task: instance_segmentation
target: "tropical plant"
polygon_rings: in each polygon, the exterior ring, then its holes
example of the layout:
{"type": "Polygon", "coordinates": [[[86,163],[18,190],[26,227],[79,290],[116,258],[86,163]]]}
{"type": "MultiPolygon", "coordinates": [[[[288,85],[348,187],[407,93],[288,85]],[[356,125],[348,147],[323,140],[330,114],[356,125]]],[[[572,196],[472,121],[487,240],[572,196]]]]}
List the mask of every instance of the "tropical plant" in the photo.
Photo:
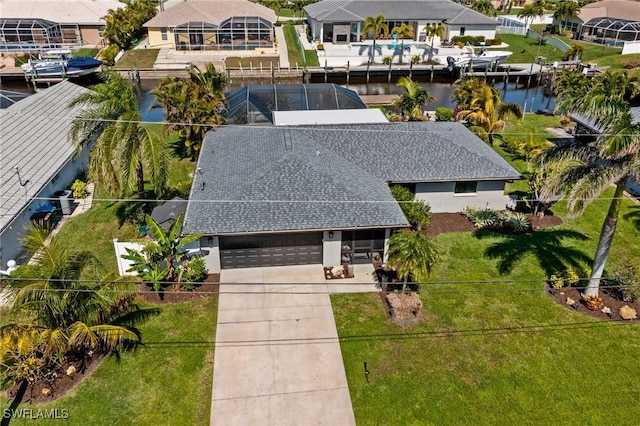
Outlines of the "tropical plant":
{"type": "Polygon", "coordinates": [[[422,60],[421,54],[420,56],[419,54],[417,55],[412,56],[411,61],[412,64],[417,64],[421,62],[422,60]]]}
{"type": "Polygon", "coordinates": [[[595,141],[588,144],[575,143],[550,149],[540,156],[541,165],[555,165],[543,189],[541,197],[548,200],[568,199],[568,210],[571,217],[582,214],[588,205],[612,185],[615,189],[600,233],[589,282],[584,294],[594,296],[598,295],[600,282],[615,233],[625,187],[629,177],[640,181],[640,124],[635,123],[630,111],[628,100],[638,92],[635,81],[624,72],[608,72],[601,76],[591,79],[582,86],[561,92],[555,108],[565,114],[579,113],[584,115],[594,122],[601,130],[595,141]]]}
{"type": "Polygon", "coordinates": [[[462,110],[469,109],[474,98],[474,94],[481,90],[482,87],[486,84],[482,79],[471,77],[464,77],[454,82],[453,87],[453,93],[451,97],[451,100],[457,103],[456,109],[459,111],[462,110]]]}
{"type": "Polygon", "coordinates": [[[558,74],[553,83],[553,89],[556,96],[560,96],[562,94],[572,90],[577,87],[581,87],[590,84],[590,78],[581,72],[576,70],[564,70],[558,74]]]}
{"type": "Polygon", "coordinates": [[[224,75],[216,70],[210,62],[202,72],[196,65],[189,68],[189,78],[167,77],[163,80],[158,88],[152,91],[156,98],[156,104],[161,105],[164,111],[166,123],[164,127],[165,134],[176,133],[179,138],[179,146],[177,150],[183,155],[191,156],[192,161],[196,159],[207,131],[214,129],[225,121],[221,112],[224,110],[224,89],[226,85],[226,80],[224,75]]]}
{"type": "Polygon", "coordinates": [[[127,50],[131,45],[133,40],[138,39],[144,34],[143,24],[153,18],[157,12],[157,1],[153,0],[120,0],[125,4],[125,8],[109,9],[107,13],[103,18],[105,21],[105,27],[103,33],[104,38],[111,44],[116,46],[120,49],[127,50]]]}
{"type": "Polygon", "coordinates": [[[422,200],[415,200],[415,195],[407,188],[401,185],[391,185],[390,190],[393,196],[399,203],[402,211],[414,230],[420,231],[426,229],[429,225],[432,214],[430,210],[430,205],[422,200]]]}
{"type": "Polygon", "coordinates": [[[402,114],[407,116],[409,120],[417,120],[423,117],[423,107],[431,102],[435,102],[435,98],[431,95],[417,83],[408,77],[401,77],[396,84],[406,90],[397,98],[392,101],[392,105],[399,109],[402,113],[402,114]]]}
{"type": "Polygon", "coordinates": [[[429,277],[433,271],[437,262],[439,255],[434,243],[430,241],[427,235],[422,232],[407,230],[402,230],[393,234],[389,239],[388,264],[395,265],[398,277],[404,281],[403,292],[408,282],[421,283],[425,282],[429,277]]]}
{"type": "Polygon", "coordinates": [[[475,0],[471,6],[471,9],[477,12],[494,18],[497,14],[497,12],[490,0],[475,0]]]}
{"type": "MultiPolygon", "coordinates": [[[[546,0],[535,0],[534,3],[527,5],[518,13],[517,17],[525,20],[525,27],[528,29],[530,25],[534,18],[539,17],[543,17],[545,12],[546,4],[546,0]]],[[[528,33],[525,33],[525,37],[528,37],[528,33]]]]}
{"type": "Polygon", "coordinates": [[[401,45],[399,59],[399,63],[401,64],[403,63],[404,45],[404,38],[414,38],[414,28],[410,24],[403,23],[399,26],[395,27],[390,31],[394,34],[396,34],[398,39],[400,39],[401,45]]]}
{"type": "Polygon", "coordinates": [[[157,314],[157,310],[142,310],[135,304],[135,295],[127,291],[128,285],[110,276],[99,279],[92,279],[92,266],[97,261],[89,252],[70,252],[57,236],[52,236],[47,244],[48,231],[31,225],[23,239],[26,251],[38,272],[29,278],[23,276],[17,280],[12,287],[5,289],[10,295],[11,320],[0,327],[0,364],[2,368],[2,381],[6,384],[27,381],[31,383],[41,379],[71,356],[85,358],[89,352],[110,353],[141,343],[141,333],[135,326],[150,316],[157,314]]]}
{"type": "Polygon", "coordinates": [[[151,183],[157,195],[162,195],[165,189],[168,173],[168,153],[163,140],[147,126],[142,126],[136,91],[130,82],[114,72],[105,72],[100,75],[104,82],[93,86],[91,91],[82,94],[71,101],[70,106],[82,105],[86,106],[80,114],[73,119],[69,133],[70,139],[76,143],[78,151],[91,144],[94,132],[102,130],[91,150],[88,173],[92,181],[102,183],[110,195],[121,195],[126,191],[137,190],[138,199],[145,199],[145,171],[150,177],[151,183]]]}
{"type": "Polygon", "coordinates": [[[596,310],[603,306],[602,298],[600,296],[594,295],[586,295],[583,297],[586,307],[591,310],[596,310]]]}
{"type": "Polygon", "coordinates": [[[446,31],[444,26],[440,24],[432,24],[425,26],[425,31],[427,38],[431,43],[428,58],[429,63],[431,63],[433,57],[435,37],[437,37],[441,40],[443,39],[446,31]]]}
{"type": "Polygon", "coordinates": [[[556,18],[560,25],[559,29],[560,34],[563,34],[563,23],[566,19],[575,15],[580,10],[580,6],[576,1],[570,0],[565,0],[555,4],[553,17],[556,18]]]}
{"type": "Polygon", "coordinates": [[[202,257],[195,257],[197,258],[183,260],[180,267],[180,271],[178,275],[178,282],[181,282],[186,290],[194,290],[196,282],[202,281],[203,277],[207,273],[206,263],[202,257]]]}
{"type": "Polygon", "coordinates": [[[619,294],[620,298],[625,302],[633,302],[640,299],[640,269],[637,265],[628,261],[623,264],[615,267],[613,270],[613,277],[612,284],[619,294]]]}
{"type": "Polygon", "coordinates": [[[496,87],[483,83],[478,85],[473,85],[474,88],[471,94],[471,99],[467,107],[458,112],[456,116],[456,120],[465,120],[470,124],[469,128],[480,137],[492,146],[495,138],[504,139],[498,132],[504,129],[506,117],[514,116],[521,119],[525,116],[521,106],[515,103],[508,103],[501,100],[500,92],[496,87]]]}
{"type": "Polygon", "coordinates": [[[73,191],[73,198],[78,199],[83,199],[87,197],[89,195],[87,183],[78,179],[76,179],[71,186],[71,190],[73,191]]]}
{"type": "Polygon", "coordinates": [[[383,57],[382,63],[385,65],[391,65],[393,61],[393,57],[391,56],[387,56],[383,57]]]}
{"type": "Polygon", "coordinates": [[[386,19],[384,15],[379,15],[376,17],[366,17],[363,24],[362,33],[365,38],[369,33],[372,33],[373,46],[371,52],[371,59],[370,63],[375,64],[376,40],[380,34],[386,35],[390,32],[388,26],[386,23],[386,19]]]}
{"type": "MultiPolygon", "coordinates": [[[[576,44],[572,44],[568,50],[565,53],[562,59],[566,61],[571,60],[579,60],[582,56],[585,50],[584,46],[576,44]]],[[[570,1],[572,0],[567,0],[570,1]]]]}

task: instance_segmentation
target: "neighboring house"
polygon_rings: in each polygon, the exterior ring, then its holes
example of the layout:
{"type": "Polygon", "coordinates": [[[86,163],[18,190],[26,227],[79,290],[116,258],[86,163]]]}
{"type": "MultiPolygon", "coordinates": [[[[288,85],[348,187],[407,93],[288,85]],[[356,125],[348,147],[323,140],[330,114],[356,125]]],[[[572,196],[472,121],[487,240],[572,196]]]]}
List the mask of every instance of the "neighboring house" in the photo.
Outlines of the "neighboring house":
{"type": "Polygon", "coordinates": [[[640,41],[640,2],[632,0],[605,0],[585,5],[581,8],[577,15],[562,21],[555,19],[554,24],[566,28],[574,33],[574,38],[611,45],[621,46],[625,41],[640,41]]]}
{"type": "Polygon", "coordinates": [[[340,126],[277,127],[229,126],[208,133],[204,141],[189,199],[183,230],[184,234],[203,233],[200,243],[209,271],[218,272],[222,268],[230,268],[321,263],[327,266],[349,263],[369,263],[374,253],[386,254],[386,243],[393,229],[406,227],[408,222],[389,190],[389,184],[404,184],[414,191],[416,198],[428,202],[433,212],[458,212],[468,205],[504,209],[509,199],[504,193],[505,182],[521,178],[520,174],[486,144],[460,123],[408,123],[365,124],[340,126]]]}
{"type": "Polygon", "coordinates": [[[284,84],[250,85],[239,88],[225,94],[226,110],[225,115],[229,124],[272,124],[276,125],[329,124],[387,122],[386,116],[378,109],[368,109],[366,105],[355,91],[334,84],[313,83],[315,84],[284,84]]]}
{"type": "MultiPolygon", "coordinates": [[[[496,28],[498,24],[497,20],[485,16],[457,3],[447,0],[323,0],[309,5],[304,8],[308,16],[308,21],[313,39],[326,43],[346,43],[360,41],[364,22],[366,17],[375,17],[379,15],[384,15],[390,32],[393,27],[406,23],[414,28],[414,40],[426,42],[425,26],[431,24],[445,24],[445,40],[458,35],[483,36],[487,39],[494,39],[496,28]]],[[[371,38],[373,34],[367,34],[364,38],[371,38]]]]}
{"type": "Polygon", "coordinates": [[[100,46],[104,43],[102,35],[105,24],[103,17],[111,10],[126,6],[117,0],[0,0],[0,52],[26,52],[77,46],[100,46]]]}
{"type": "Polygon", "coordinates": [[[180,197],[174,197],[174,198],[154,208],[151,213],[151,218],[164,229],[168,231],[179,215],[184,213],[187,205],[187,201],[180,197]]]}
{"type": "Polygon", "coordinates": [[[149,30],[149,47],[166,46],[183,51],[222,50],[252,50],[264,48],[272,48],[274,44],[273,24],[277,18],[274,11],[262,5],[245,0],[186,0],[167,9],[143,25],[149,30]]]}
{"type": "Polygon", "coordinates": [[[71,123],[71,119],[81,111],[81,107],[67,108],[71,100],[89,90],[68,81],[64,81],[18,102],[6,109],[0,110],[0,119],[2,123],[2,136],[0,143],[0,262],[3,268],[9,260],[16,259],[21,250],[20,241],[24,227],[28,224],[33,213],[42,207],[55,204],[53,197],[56,192],[69,187],[79,173],[87,168],[88,148],[80,156],[74,157],[75,146],[67,137],[71,123]]]}

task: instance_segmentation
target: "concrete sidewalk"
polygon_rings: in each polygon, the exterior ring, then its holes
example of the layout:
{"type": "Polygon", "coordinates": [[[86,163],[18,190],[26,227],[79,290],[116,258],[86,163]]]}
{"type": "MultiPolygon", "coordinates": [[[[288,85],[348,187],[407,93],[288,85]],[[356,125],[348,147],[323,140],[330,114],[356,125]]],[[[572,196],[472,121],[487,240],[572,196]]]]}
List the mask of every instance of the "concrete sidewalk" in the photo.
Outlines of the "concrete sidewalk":
{"type": "Polygon", "coordinates": [[[355,422],[332,309],[321,265],[223,270],[221,278],[215,351],[211,419],[211,425],[354,425],[355,422]]]}

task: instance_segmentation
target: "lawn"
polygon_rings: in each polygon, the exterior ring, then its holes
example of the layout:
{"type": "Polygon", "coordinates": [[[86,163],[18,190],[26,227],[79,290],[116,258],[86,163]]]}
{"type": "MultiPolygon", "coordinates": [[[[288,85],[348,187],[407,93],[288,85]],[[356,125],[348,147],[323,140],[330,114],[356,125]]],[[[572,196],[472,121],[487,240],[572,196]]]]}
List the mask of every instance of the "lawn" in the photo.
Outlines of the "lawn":
{"type": "Polygon", "coordinates": [[[97,54],[98,53],[98,49],[90,48],[81,48],[76,51],[72,54],[76,57],[90,57],[94,58],[97,54]]]}
{"type": "MultiPolygon", "coordinates": [[[[543,279],[572,260],[586,267],[593,255],[598,234],[609,200],[598,200],[580,218],[569,220],[560,227],[521,236],[484,233],[479,237],[471,233],[441,234],[434,239],[442,255],[431,282],[421,286],[421,299],[424,305],[425,321],[412,328],[404,329],[387,321],[377,294],[333,295],[332,300],[353,406],[358,424],[636,424],[640,411],[636,396],[639,391],[637,354],[640,347],[638,324],[597,322],[556,304],[542,292],[543,279]],[[363,366],[367,362],[370,384],[365,381],[363,366]],[[485,254],[491,246],[494,257],[485,254]]],[[[610,256],[609,269],[614,264],[640,257],[639,231],[623,216],[640,208],[626,201],[610,256]]],[[[564,216],[564,204],[559,204],[553,211],[564,216]]],[[[610,197],[614,191],[610,190],[603,197],[610,197]]]]}
{"type": "MultiPolygon", "coordinates": [[[[283,24],[283,29],[286,41],[289,61],[290,67],[304,66],[300,48],[298,42],[298,36],[296,32],[295,25],[291,23],[283,24]]],[[[314,50],[304,50],[306,65],[309,66],[319,66],[317,54],[314,50]]]]}
{"type": "Polygon", "coordinates": [[[124,55],[114,66],[115,69],[130,69],[134,68],[139,69],[152,69],[159,53],[160,49],[152,49],[135,49],[126,51],[124,55]]]}
{"type": "Polygon", "coordinates": [[[274,68],[280,67],[279,66],[280,59],[279,56],[263,56],[259,57],[227,57],[225,60],[225,64],[226,68],[231,69],[238,69],[241,67],[246,70],[253,68],[258,68],[262,67],[265,69],[270,69],[272,63],[274,68]]]}
{"type": "MultiPolygon", "coordinates": [[[[209,425],[213,371],[214,342],[217,313],[217,297],[211,297],[195,302],[160,306],[161,314],[147,322],[141,327],[145,345],[133,353],[123,354],[119,360],[114,357],[106,359],[101,366],[69,395],[53,402],[37,406],[22,405],[18,408],[34,409],[67,409],[69,418],[65,423],[76,425],[112,425],[116,424],[157,425],[209,425]]],[[[11,425],[33,425],[35,421],[13,419],[11,425]]],[[[35,422],[39,425],[60,424],[61,420],[41,421],[35,422]]],[[[7,400],[0,396],[0,406],[7,407],[7,400]]]]}

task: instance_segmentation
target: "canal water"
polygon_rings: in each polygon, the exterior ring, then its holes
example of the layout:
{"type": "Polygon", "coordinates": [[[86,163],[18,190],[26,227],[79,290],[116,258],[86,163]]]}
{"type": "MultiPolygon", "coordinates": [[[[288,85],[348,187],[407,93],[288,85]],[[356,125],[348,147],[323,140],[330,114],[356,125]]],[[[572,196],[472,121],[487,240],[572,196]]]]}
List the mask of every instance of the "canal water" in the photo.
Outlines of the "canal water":
{"type": "MultiPolygon", "coordinates": [[[[534,112],[540,110],[553,110],[555,103],[555,98],[546,96],[542,86],[536,87],[536,80],[532,81],[532,86],[527,90],[525,81],[521,80],[518,84],[510,82],[505,85],[500,80],[493,83],[500,91],[503,101],[516,103],[522,106],[526,112],[534,112]]],[[[421,87],[427,90],[436,100],[425,107],[426,110],[433,110],[442,106],[451,108],[456,107],[452,99],[454,79],[446,79],[438,77],[432,81],[418,81],[421,87]]],[[[368,83],[351,78],[350,83],[335,81],[334,82],[355,91],[361,95],[378,95],[401,94],[404,90],[394,82],[372,80],[368,83]]],[[[163,121],[163,113],[161,107],[154,107],[155,97],[149,92],[160,85],[160,80],[142,80],[138,85],[141,95],[140,107],[143,113],[143,121],[158,122],[163,121]]],[[[0,87],[3,89],[28,93],[33,93],[33,88],[24,81],[2,81],[0,87]]],[[[233,89],[252,84],[264,84],[264,81],[245,79],[235,79],[230,82],[230,88],[233,89]]]]}

